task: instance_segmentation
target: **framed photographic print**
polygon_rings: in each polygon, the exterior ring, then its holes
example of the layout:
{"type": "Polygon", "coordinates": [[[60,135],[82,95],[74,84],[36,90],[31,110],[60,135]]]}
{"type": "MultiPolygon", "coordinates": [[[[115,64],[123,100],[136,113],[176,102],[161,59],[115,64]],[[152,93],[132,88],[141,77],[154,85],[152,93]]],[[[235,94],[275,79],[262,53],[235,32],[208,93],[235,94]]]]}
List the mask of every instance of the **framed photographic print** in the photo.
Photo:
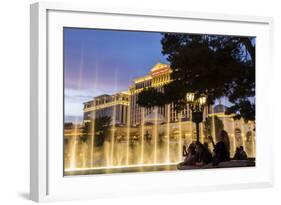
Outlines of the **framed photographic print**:
{"type": "Polygon", "coordinates": [[[271,63],[272,29],[272,19],[267,17],[258,17],[150,10],[97,8],[93,5],[74,5],[51,3],[36,3],[31,6],[31,181],[31,199],[37,201],[63,200],[134,195],[141,194],[164,193],[271,186],[273,182],[272,151],[273,137],[269,130],[271,114],[264,108],[270,106],[269,96],[271,63]]]}

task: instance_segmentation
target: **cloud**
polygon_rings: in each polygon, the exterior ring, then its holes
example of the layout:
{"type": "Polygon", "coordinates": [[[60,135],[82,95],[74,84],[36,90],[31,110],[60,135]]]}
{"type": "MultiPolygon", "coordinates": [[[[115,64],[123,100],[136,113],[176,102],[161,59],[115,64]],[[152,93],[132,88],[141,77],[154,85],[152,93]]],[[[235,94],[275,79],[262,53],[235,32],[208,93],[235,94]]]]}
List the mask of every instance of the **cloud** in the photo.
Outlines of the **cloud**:
{"type": "Polygon", "coordinates": [[[83,121],[83,116],[69,115],[65,115],[65,122],[71,122],[78,123],[83,121]]]}
{"type": "Polygon", "coordinates": [[[116,92],[110,87],[105,87],[107,88],[100,89],[98,88],[89,90],[83,89],[72,89],[66,88],[65,91],[64,99],[65,109],[65,116],[75,116],[79,118],[83,118],[83,103],[84,103],[91,100],[95,97],[104,94],[113,94],[120,91],[122,91],[117,89],[116,92]]]}

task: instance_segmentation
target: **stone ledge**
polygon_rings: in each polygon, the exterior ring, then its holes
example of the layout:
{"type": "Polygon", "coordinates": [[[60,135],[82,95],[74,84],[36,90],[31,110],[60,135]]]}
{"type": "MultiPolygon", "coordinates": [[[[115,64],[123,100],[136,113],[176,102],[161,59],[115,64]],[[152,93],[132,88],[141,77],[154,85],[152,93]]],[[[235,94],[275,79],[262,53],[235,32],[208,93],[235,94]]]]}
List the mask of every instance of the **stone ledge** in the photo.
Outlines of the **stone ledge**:
{"type": "Polygon", "coordinates": [[[206,165],[200,166],[195,165],[189,166],[191,165],[185,165],[182,163],[178,164],[177,167],[180,170],[185,170],[198,169],[202,169],[219,168],[224,168],[241,167],[251,167],[255,166],[255,161],[251,160],[229,160],[231,161],[227,161],[219,163],[217,166],[213,166],[212,163],[206,165]]]}

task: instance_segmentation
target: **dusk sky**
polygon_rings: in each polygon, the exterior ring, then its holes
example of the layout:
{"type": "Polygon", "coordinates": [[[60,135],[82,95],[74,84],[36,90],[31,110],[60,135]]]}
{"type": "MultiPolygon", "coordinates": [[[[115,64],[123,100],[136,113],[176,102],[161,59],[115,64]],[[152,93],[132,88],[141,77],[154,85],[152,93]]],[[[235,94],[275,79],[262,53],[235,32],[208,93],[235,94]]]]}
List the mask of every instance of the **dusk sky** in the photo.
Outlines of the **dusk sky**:
{"type": "MultiPolygon", "coordinates": [[[[91,100],[96,96],[104,94],[113,94],[122,91],[128,90],[134,79],[146,75],[157,62],[168,63],[165,56],[161,54],[162,47],[161,42],[162,34],[154,32],[128,31],[108,30],[91,29],[64,28],[64,74],[65,96],[65,121],[81,122],[83,117],[83,103],[91,100]]],[[[229,106],[230,104],[227,98],[223,98],[216,102],[229,106]]],[[[255,44],[255,37],[251,43],[255,44]]]]}
{"type": "Polygon", "coordinates": [[[65,105],[65,113],[66,121],[81,121],[83,114],[83,102],[91,100],[95,96],[103,94],[112,94],[121,91],[128,90],[129,86],[132,85],[133,79],[146,75],[157,62],[167,63],[166,59],[161,53],[161,33],[122,31],[88,29],[64,28],[64,61],[65,105]]]}

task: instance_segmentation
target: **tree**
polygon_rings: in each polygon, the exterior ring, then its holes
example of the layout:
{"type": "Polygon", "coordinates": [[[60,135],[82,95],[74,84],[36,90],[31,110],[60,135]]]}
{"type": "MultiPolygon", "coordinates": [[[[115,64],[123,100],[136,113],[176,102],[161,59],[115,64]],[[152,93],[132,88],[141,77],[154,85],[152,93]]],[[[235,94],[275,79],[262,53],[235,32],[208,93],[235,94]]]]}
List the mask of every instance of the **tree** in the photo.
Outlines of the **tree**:
{"type": "Polygon", "coordinates": [[[163,94],[162,93],[157,91],[156,89],[152,88],[145,88],[143,92],[141,92],[138,96],[138,103],[141,105],[145,105],[145,107],[150,107],[159,106],[165,104],[163,100],[162,99],[163,94]],[[150,100],[147,100],[148,99],[150,100]]]}
{"type": "Polygon", "coordinates": [[[185,104],[185,96],[187,92],[194,92],[196,98],[201,94],[207,94],[207,102],[210,106],[217,99],[226,96],[233,105],[226,112],[236,114],[236,117],[244,117],[246,121],[255,119],[254,113],[255,105],[253,101],[255,94],[255,39],[251,37],[221,36],[209,35],[193,35],[169,33],[164,33],[162,39],[162,53],[166,55],[172,70],[170,83],[164,86],[164,92],[158,92],[153,88],[145,90],[140,94],[138,101],[139,105],[146,107],[150,106],[151,100],[153,105],[158,105],[174,103],[177,109],[183,109],[185,104]],[[247,115],[243,114],[246,109],[247,115]],[[153,98],[146,98],[150,96],[153,98]]]}
{"type": "Polygon", "coordinates": [[[217,140],[218,140],[217,138],[220,134],[223,129],[224,129],[224,125],[222,121],[223,120],[221,120],[216,116],[212,117],[207,117],[204,123],[205,127],[204,132],[206,137],[211,136],[217,140]],[[216,134],[215,135],[215,136],[212,135],[216,134]]]}
{"type": "Polygon", "coordinates": [[[95,143],[94,141],[95,146],[99,147],[103,145],[104,142],[109,135],[109,131],[111,119],[111,118],[106,116],[104,117],[100,117],[95,120],[95,143]]]}
{"type": "Polygon", "coordinates": [[[81,141],[85,143],[89,140],[89,136],[91,135],[92,131],[92,123],[88,122],[87,122],[85,123],[84,124],[83,129],[82,133],[83,132],[82,136],[80,138],[81,141]]]}
{"type": "Polygon", "coordinates": [[[94,123],[92,122],[86,122],[84,125],[83,130],[83,134],[81,138],[80,139],[84,142],[86,142],[90,140],[92,135],[94,135],[94,144],[97,148],[98,147],[102,146],[105,140],[108,135],[111,119],[111,118],[106,116],[104,117],[100,117],[95,119],[94,123]],[[95,126],[93,130],[93,125],[95,126]]]}

